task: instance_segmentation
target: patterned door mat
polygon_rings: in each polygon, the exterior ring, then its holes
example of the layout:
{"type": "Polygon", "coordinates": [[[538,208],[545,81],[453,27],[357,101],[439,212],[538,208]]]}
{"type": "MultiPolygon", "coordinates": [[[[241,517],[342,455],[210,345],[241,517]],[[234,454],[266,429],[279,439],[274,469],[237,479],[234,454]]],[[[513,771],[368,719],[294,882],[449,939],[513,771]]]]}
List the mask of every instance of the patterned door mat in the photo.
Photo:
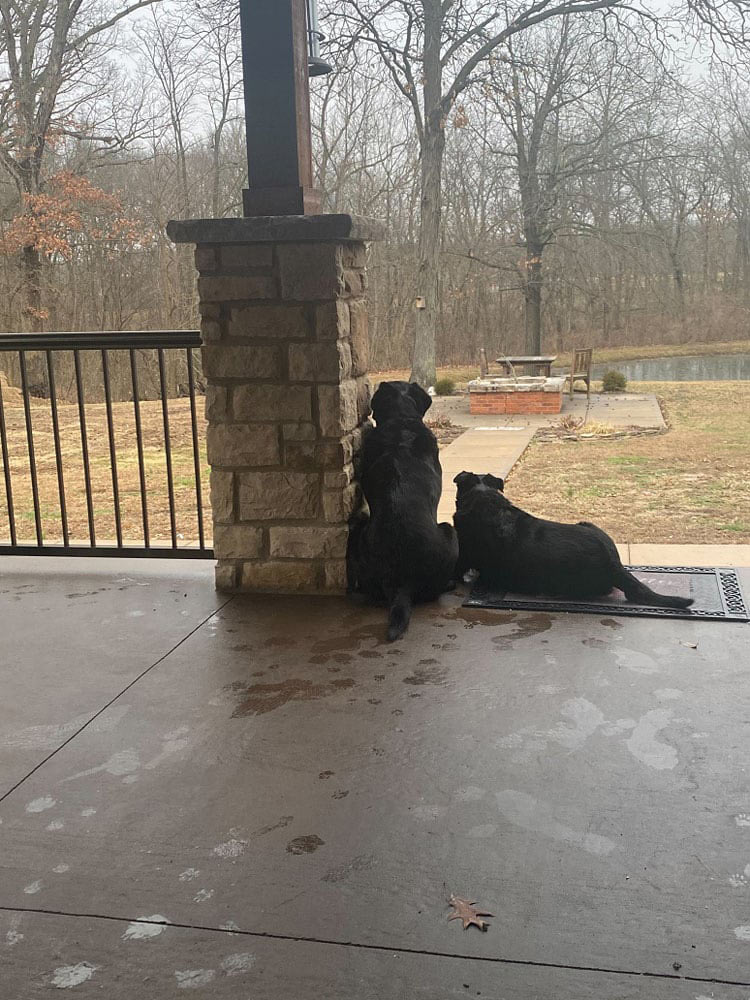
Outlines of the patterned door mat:
{"type": "Polygon", "coordinates": [[[629,570],[652,589],[660,593],[694,598],[694,604],[688,609],[663,608],[626,602],[623,592],[616,590],[596,600],[569,600],[557,597],[531,596],[501,591],[492,591],[477,581],[463,606],[504,609],[559,611],[583,613],[649,617],[750,622],[750,615],[736,571],[728,568],[639,566],[629,566],[629,570]]]}

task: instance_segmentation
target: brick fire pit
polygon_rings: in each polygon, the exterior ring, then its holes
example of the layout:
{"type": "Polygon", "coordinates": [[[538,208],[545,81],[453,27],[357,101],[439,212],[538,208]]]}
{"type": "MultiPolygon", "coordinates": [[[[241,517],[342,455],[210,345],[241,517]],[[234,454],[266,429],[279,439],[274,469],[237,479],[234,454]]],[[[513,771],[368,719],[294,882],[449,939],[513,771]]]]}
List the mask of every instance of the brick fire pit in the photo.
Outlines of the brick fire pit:
{"type": "Polygon", "coordinates": [[[564,377],[534,377],[528,376],[515,379],[499,377],[474,379],[468,383],[471,414],[555,414],[561,412],[564,377]]]}

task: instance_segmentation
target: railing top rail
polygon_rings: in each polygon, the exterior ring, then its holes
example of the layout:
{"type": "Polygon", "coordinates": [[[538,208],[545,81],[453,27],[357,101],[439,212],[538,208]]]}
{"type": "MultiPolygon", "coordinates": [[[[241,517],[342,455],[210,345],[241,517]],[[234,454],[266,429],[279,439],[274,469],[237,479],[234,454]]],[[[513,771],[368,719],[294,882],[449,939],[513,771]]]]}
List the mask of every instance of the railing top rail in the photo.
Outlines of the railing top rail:
{"type": "Polygon", "coordinates": [[[103,349],[116,350],[168,348],[199,348],[201,344],[200,332],[196,330],[159,330],[155,331],[100,331],[25,333],[0,333],[0,352],[24,350],[99,350],[103,349]]]}

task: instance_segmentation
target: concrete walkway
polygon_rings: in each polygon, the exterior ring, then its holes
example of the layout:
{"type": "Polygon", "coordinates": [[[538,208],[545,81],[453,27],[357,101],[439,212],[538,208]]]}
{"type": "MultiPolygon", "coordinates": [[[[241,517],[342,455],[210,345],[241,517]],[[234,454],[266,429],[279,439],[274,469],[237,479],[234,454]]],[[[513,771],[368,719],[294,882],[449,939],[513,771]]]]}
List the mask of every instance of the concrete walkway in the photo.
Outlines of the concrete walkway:
{"type": "Polygon", "coordinates": [[[458,594],[417,609],[404,641],[384,642],[384,611],[333,598],[220,598],[213,591],[211,565],[157,569],[153,563],[5,558],[0,608],[0,994],[4,1000],[36,1000],[57,995],[118,1000],[418,1000],[746,1000],[750,991],[750,805],[746,752],[750,697],[747,624],[463,609],[458,594]],[[450,893],[475,901],[494,914],[486,934],[448,920],[450,893]]]}
{"type": "Polygon", "coordinates": [[[634,543],[621,543],[619,547],[623,560],[632,565],[703,566],[750,567],[750,545],[732,545],[728,544],[708,545],[665,545],[634,543]]]}
{"type": "Polygon", "coordinates": [[[438,512],[438,521],[452,521],[455,505],[456,488],[453,479],[460,471],[490,472],[505,479],[536,433],[536,427],[498,428],[488,427],[468,430],[440,452],[440,459],[443,475],[443,487],[438,512]]]}

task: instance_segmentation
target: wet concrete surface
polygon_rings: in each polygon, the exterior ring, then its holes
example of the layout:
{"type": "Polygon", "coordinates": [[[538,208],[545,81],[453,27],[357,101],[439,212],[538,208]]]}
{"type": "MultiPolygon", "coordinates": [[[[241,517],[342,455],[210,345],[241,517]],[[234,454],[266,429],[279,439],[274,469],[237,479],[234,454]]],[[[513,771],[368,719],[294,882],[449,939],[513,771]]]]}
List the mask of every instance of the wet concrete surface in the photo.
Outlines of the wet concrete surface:
{"type": "MultiPolygon", "coordinates": [[[[385,644],[383,611],[332,599],[234,598],[198,628],[185,621],[180,644],[164,628],[173,649],[133,685],[122,667],[122,695],[58,751],[28,748],[28,777],[0,802],[0,958],[8,1000],[23,1000],[65,988],[73,995],[238,997],[338,997],[651,998],[744,998],[750,995],[750,798],[746,760],[750,719],[748,626],[464,609],[453,596],[417,611],[404,641],[385,644]],[[486,934],[447,920],[450,893],[476,900],[495,915],[486,934]]],[[[103,640],[72,612],[54,647],[61,690],[81,698],[80,715],[111,694],[89,689],[84,665],[103,640]]],[[[30,658],[25,698],[13,673],[22,733],[32,704],[40,718],[62,718],[55,690],[36,681],[30,658]]],[[[19,642],[39,600],[58,608],[47,590],[24,598],[25,616],[7,619],[19,642]]],[[[119,595],[109,588],[95,595],[100,621],[113,614],[119,595]]],[[[215,598],[207,582],[193,581],[194,600],[215,598]]],[[[134,675],[144,653],[133,638],[134,675]]],[[[15,733],[10,713],[1,732],[6,740],[15,733]]]]}
{"type": "Polygon", "coordinates": [[[311,941],[260,938],[232,932],[41,914],[0,913],[0,942],[11,934],[13,959],[5,963],[3,974],[4,997],[35,998],[61,995],[85,998],[106,995],[118,998],[210,998],[218,1000],[315,997],[330,1000],[392,1000],[477,1000],[614,1000],[739,1000],[747,991],[680,980],[674,971],[671,977],[644,977],[627,970],[613,975],[594,971],[528,965],[500,960],[480,961],[445,955],[407,953],[311,941]]]}
{"type": "MultiPolygon", "coordinates": [[[[4,794],[32,768],[90,722],[98,711],[202,622],[227,599],[213,591],[213,565],[205,561],[187,562],[176,569],[173,562],[125,559],[4,557],[0,566],[0,666],[2,681],[0,704],[0,795],[4,794]]],[[[99,724],[109,726],[116,714],[99,724]]]]}

